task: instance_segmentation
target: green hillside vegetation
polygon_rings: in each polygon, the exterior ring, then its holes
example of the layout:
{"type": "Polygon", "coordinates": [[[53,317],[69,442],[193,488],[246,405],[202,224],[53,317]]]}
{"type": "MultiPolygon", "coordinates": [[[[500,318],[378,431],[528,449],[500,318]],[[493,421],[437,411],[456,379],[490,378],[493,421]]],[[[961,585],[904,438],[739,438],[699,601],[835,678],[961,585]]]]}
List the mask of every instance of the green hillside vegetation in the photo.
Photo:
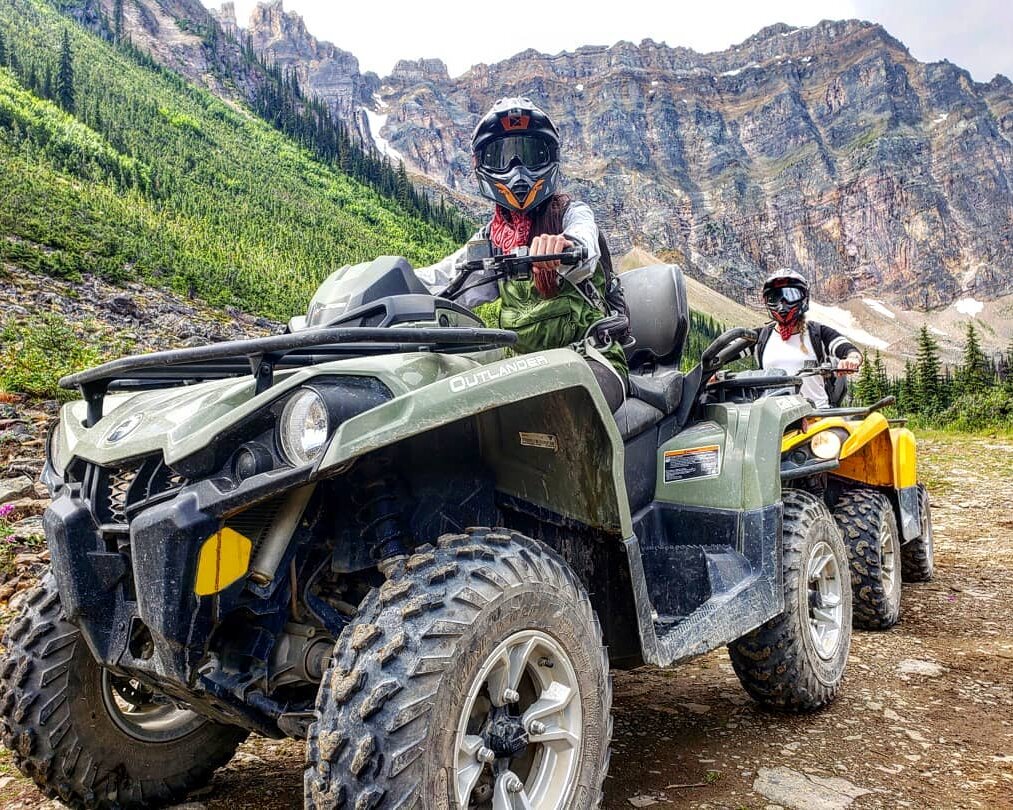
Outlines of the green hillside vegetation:
{"type": "Polygon", "coordinates": [[[404,255],[418,265],[432,261],[456,247],[452,235],[318,159],[247,111],[233,107],[81,29],[41,0],[6,0],[0,6],[0,246],[0,261],[67,277],[84,271],[163,284],[218,304],[232,304],[282,320],[302,310],[316,284],[337,266],[386,254],[404,255]]]}
{"type": "MultiPolygon", "coordinates": [[[[249,34],[240,40],[224,32],[211,10],[189,6],[190,18],[177,18],[174,23],[182,30],[200,37],[206,62],[204,69],[224,88],[230,88],[234,98],[245,98],[253,112],[320,158],[387,197],[396,199],[403,209],[449,231],[460,241],[466,240],[474,230],[473,224],[440,195],[428,194],[412,185],[402,163],[394,167],[389,158],[370,146],[365,146],[350,134],[345,122],[334,116],[326,102],[304,94],[294,70],[284,70],[278,65],[270,64],[255,51],[249,34]]],[[[126,24],[123,0],[117,0],[108,11],[92,0],[50,0],[59,11],[85,25],[87,29],[129,53],[142,64],[158,67],[152,56],[135,48],[124,31],[126,24]]]]}

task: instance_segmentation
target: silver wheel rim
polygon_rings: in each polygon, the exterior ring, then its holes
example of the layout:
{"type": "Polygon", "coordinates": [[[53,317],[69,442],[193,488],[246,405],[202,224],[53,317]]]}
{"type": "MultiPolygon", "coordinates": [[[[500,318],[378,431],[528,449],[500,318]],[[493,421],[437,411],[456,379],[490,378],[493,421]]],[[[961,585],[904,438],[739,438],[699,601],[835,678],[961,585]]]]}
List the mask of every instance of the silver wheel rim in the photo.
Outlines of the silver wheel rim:
{"type": "Polygon", "coordinates": [[[883,520],[879,531],[880,553],[880,564],[884,586],[888,596],[892,597],[895,593],[898,582],[896,565],[897,561],[896,534],[890,532],[888,522],[883,520]]]}
{"type": "Polygon", "coordinates": [[[831,660],[840,646],[844,608],[843,604],[841,571],[836,557],[830,545],[823,540],[815,545],[809,558],[806,581],[808,586],[807,619],[811,641],[818,656],[825,661],[831,660]]]}
{"type": "Polygon", "coordinates": [[[130,737],[145,743],[169,743],[191,734],[207,722],[206,718],[188,709],[181,709],[167,697],[150,691],[137,681],[115,675],[107,670],[102,671],[102,698],[108,714],[118,728],[130,737]]]}
{"type": "Polygon", "coordinates": [[[494,650],[473,680],[460,716],[456,737],[455,788],[459,808],[487,807],[493,810],[559,810],[565,807],[577,781],[582,739],[582,708],[575,668],[557,640],[535,629],[514,633],[494,650]],[[496,736],[495,730],[510,729],[519,751],[504,751],[503,735],[496,736]]]}

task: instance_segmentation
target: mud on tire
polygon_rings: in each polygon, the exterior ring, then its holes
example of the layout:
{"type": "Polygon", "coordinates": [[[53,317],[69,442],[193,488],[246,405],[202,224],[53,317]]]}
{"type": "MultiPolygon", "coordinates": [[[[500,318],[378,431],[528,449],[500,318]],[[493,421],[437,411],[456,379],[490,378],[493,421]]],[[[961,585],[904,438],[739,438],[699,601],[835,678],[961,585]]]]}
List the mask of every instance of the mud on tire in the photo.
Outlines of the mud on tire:
{"type": "Polygon", "coordinates": [[[228,762],[247,733],[237,728],[206,722],[179,738],[160,743],[146,743],[125,734],[104,709],[102,672],[77,629],[66,621],[53,575],[47,573],[38,586],[28,594],[19,616],[12,622],[4,639],[5,654],[0,664],[0,721],[3,744],[10,749],[19,769],[34,780],[44,794],[77,808],[119,808],[161,805],[180,801],[190,791],[207,783],[216,769],[228,762]]]}
{"type": "Polygon", "coordinates": [[[921,519],[921,531],[919,536],[907,542],[901,547],[902,577],[904,582],[918,583],[931,581],[934,573],[934,551],[931,512],[928,492],[924,484],[918,484],[918,494],[921,519]]]}
{"type": "Polygon", "coordinates": [[[783,562],[785,608],[781,614],[728,646],[733,667],[745,690],[759,703],[772,708],[791,711],[815,710],[831,703],[839,690],[847,660],[851,637],[851,590],[847,581],[847,553],[833,517],[822,501],[803,491],[786,489],[783,494],[783,562]],[[814,565],[829,555],[833,556],[826,563],[837,568],[839,602],[831,607],[815,597],[810,575],[814,565]],[[821,651],[810,628],[814,607],[829,610],[839,624],[837,635],[826,636],[827,649],[821,651]]]}
{"type": "Polygon", "coordinates": [[[884,494],[872,489],[857,488],[845,492],[836,503],[833,511],[848,550],[853,599],[853,618],[855,627],[872,630],[883,630],[894,626],[899,619],[901,610],[900,538],[892,502],[884,494]]]}
{"type": "MultiPolygon", "coordinates": [[[[584,590],[565,562],[543,544],[505,529],[470,529],[465,534],[441,536],[437,547],[424,546],[392,572],[387,582],[364,599],[357,619],[339,637],[330,669],[325,673],[317,701],[317,720],[308,731],[305,787],[307,808],[404,808],[457,807],[458,725],[481,673],[509,637],[534,630],[550,635],[572,665],[581,713],[581,743],[571,761],[575,766],[568,800],[561,807],[583,810],[599,807],[609,759],[611,683],[599,624],[584,590]]],[[[553,661],[540,660],[538,666],[553,667],[553,661]]],[[[478,766],[491,774],[491,764],[478,766]]]]}

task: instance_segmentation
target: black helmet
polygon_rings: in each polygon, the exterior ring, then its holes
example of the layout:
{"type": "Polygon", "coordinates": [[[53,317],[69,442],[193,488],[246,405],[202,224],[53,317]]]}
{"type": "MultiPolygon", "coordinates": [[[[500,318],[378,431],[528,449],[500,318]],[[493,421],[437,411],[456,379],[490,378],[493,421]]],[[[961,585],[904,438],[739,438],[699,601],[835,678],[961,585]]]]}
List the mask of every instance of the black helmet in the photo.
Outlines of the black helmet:
{"type": "Polygon", "coordinates": [[[772,318],[781,326],[792,326],[809,308],[809,291],[808,282],[800,273],[783,267],[769,276],[764,282],[762,290],[763,301],[772,318]]]}
{"type": "Polygon", "coordinates": [[[525,97],[501,98],[480,120],[472,136],[473,158],[481,195],[510,210],[523,211],[532,210],[555,193],[559,184],[559,135],[548,115],[525,97]]]}

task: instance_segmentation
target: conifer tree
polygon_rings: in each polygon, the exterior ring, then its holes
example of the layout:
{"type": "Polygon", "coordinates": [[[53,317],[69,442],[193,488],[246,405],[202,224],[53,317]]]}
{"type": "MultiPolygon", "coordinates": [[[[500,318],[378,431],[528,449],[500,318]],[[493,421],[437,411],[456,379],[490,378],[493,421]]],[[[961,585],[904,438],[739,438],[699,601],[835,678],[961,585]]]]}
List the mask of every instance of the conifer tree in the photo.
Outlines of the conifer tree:
{"type": "Polygon", "coordinates": [[[955,382],[955,394],[959,396],[965,394],[979,392],[993,385],[995,377],[995,370],[991,362],[982,349],[973,322],[969,322],[967,327],[964,350],[961,364],[957,372],[955,382]]]}
{"type": "Polygon", "coordinates": [[[874,393],[874,401],[878,401],[883,398],[889,396],[891,387],[890,382],[883,359],[877,348],[873,362],[872,374],[874,385],[873,389],[874,393]]]}
{"type": "Polygon", "coordinates": [[[904,375],[898,382],[898,408],[902,414],[917,413],[920,409],[917,388],[916,372],[913,364],[909,358],[905,363],[904,375]]]}
{"type": "Polygon", "coordinates": [[[120,44],[123,33],[123,0],[114,0],[113,14],[114,34],[114,43],[120,44]]]}
{"type": "Polygon", "coordinates": [[[938,352],[938,345],[929,333],[927,326],[923,325],[919,332],[917,353],[915,365],[916,371],[916,386],[918,406],[918,412],[924,415],[935,413],[942,409],[944,403],[940,370],[940,362],[938,352]]]}
{"type": "Polygon", "coordinates": [[[860,405],[868,405],[875,401],[873,394],[874,381],[872,364],[868,360],[867,353],[863,353],[863,361],[859,371],[859,374],[852,386],[852,398],[860,405]]]}
{"type": "Polygon", "coordinates": [[[0,32],[0,66],[4,66],[7,65],[7,52],[2,32],[0,32]]]}
{"type": "Polygon", "coordinates": [[[61,107],[66,111],[72,113],[75,106],[73,57],[68,30],[64,28],[61,48],[61,52],[56,84],[56,99],[61,107]]]}

